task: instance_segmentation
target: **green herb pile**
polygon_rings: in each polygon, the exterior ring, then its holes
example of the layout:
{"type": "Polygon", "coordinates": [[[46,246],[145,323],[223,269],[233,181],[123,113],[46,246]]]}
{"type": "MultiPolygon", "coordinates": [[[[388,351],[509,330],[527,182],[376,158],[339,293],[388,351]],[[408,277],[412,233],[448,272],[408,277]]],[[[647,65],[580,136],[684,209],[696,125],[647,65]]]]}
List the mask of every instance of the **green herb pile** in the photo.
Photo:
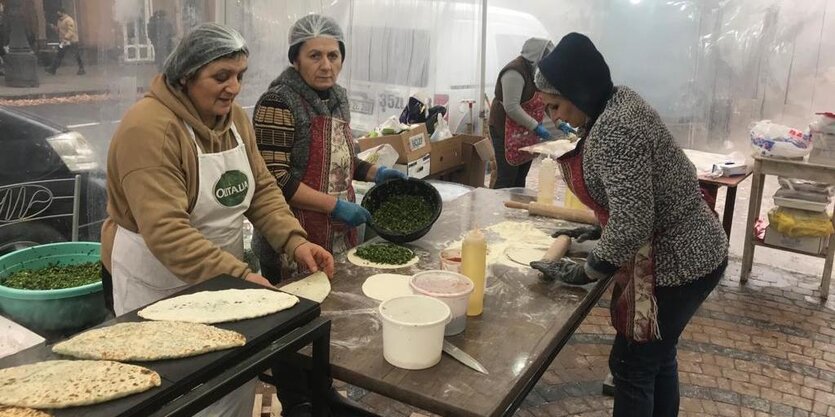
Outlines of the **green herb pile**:
{"type": "Polygon", "coordinates": [[[409,249],[404,247],[391,244],[382,243],[380,244],[369,244],[358,247],[356,251],[357,256],[368,261],[381,264],[398,265],[405,264],[414,257],[414,253],[409,249]]]}
{"type": "Polygon", "coordinates": [[[0,282],[3,286],[11,288],[29,290],[52,290],[76,287],[100,281],[100,265],[97,261],[88,263],[72,265],[60,265],[54,264],[47,267],[33,270],[24,270],[13,273],[0,282]]]}
{"type": "Polygon", "coordinates": [[[390,232],[394,232],[404,234],[415,232],[428,224],[431,220],[432,214],[432,210],[429,204],[421,198],[417,196],[406,195],[392,196],[380,206],[372,215],[374,223],[377,227],[390,232]]]}

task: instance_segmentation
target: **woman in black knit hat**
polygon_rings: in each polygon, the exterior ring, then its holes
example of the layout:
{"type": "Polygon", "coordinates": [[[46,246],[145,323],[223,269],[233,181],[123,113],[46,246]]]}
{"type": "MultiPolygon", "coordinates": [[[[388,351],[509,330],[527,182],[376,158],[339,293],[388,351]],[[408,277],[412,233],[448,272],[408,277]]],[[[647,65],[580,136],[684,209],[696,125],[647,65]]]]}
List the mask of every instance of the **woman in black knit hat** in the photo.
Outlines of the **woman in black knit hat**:
{"type": "Polygon", "coordinates": [[[557,123],[563,121],[580,128],[580,139],[575,150],[558,159],[567,185],[583,203],[594,210],[603,228],[584,227],[562,232],[578,239],[600,239],[584,265],[561,260],[556,266],[558,279],[568,284],[581,285],[614,276],[615,284],[611,304],[612,323],[617,331],[609,362],[615,385],[614,416],[674,416],[678,414],[679,400],[676,354],[677,339],[693,315],[720,280],[727,263],[728,242],[719,220],[703,199],[695,170],[654,109],[629,87],[613,85],[607,63],[589,38],[581,34],[571,33],[563,38],[551,53],[540,61],[535,81],[546,105],[546,113],[557,123]]]}

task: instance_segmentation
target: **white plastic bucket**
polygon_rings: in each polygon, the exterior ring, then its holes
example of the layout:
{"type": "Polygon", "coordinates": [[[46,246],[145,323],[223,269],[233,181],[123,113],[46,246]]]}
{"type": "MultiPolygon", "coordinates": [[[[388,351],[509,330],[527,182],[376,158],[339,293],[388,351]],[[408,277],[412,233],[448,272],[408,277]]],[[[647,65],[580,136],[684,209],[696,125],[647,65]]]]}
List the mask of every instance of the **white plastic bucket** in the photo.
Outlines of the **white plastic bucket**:
{"type": "Polygon", "coordinates": [[[383,323],[383,351],[385,360],[394,366],[405,369],[415,370],[428,368],[438,363],[441,358],[444,329],[450,318],[450,309],[446,304],[434,298],[421,295],[410,295],[386,300],[380,304],[379,310],[383,323]]]}
{"type": "Polygon", "coordinates": [[[439,299],[449,306],[451,313],[451,320],[445,327],[444,336],[456,335],[464,331],[466,327],[466,311],[470,294],[474,288],[472,281],[464,275],[452,271],[442,270],[431,270],[414,274],[410,280],[410,286],[415,293],[424,295],[439,299]]]}

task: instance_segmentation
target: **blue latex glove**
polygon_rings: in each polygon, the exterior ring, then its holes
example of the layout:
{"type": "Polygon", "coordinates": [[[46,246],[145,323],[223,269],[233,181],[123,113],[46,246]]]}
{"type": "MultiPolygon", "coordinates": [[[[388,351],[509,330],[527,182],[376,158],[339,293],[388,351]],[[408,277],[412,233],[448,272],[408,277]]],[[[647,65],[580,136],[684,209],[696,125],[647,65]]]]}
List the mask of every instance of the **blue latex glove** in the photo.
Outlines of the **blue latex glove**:
{"type": "Polygon", "coordinates": [[[559,121],[558,127],[561,131],[567,135],[571,133],[577,134],[577,130],[569,125],[569,124],[563,121],[559,121]]]}
{"type": "Polygon", "coordinates": [[[377,170],[375,177],[374,182],[379,184],[388,180],[395,179],[405,179],[407,178],[405,174],[397,170],[392,168],[388,168],[380,166],[377,170]]]}
{"type": "Polygon", "coordinates": [[[371,219],[371,213],[360,205],[343,200],[337,200],[336,206],[331,213],[331,217],[349,225],[355,227],[370,221],[371,219]]]}
{"type": "Polygon", "coordinates": [[[540,137],[541,141],[546,141],[551,139],[552,137],[550,132],[545,128],[543,124],[539,123],[534,130],[535,133],[540,137]]]}

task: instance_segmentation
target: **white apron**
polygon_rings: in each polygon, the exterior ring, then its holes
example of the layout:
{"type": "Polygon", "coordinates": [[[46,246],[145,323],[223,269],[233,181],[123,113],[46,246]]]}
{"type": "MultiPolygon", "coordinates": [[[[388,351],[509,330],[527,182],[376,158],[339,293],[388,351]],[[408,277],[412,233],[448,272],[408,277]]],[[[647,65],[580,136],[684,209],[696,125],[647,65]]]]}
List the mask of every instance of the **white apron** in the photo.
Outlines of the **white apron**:
{"type": "MultiPolygon", "coordinates": [[[[215,153],[203,153],[192,128],[184,123],[197,149],[199,179],[196,203],[190,214],[190,223],[207,239],[223,250],[231,253],[239,259],[243,259],[243,225],[244,213],[249,207],[254,191],[254,179],[244,145],[234,123],[231,128],[237,143],[236,147],[226,151],[215,153]]],[[[118,226],[112,250],[112,272],[114,307],[115,313],[119,315],[154,302],[192,285],[179,279],[164,266],[150,251],[141,235],[118,226]]],[[[256,381],[252,380],[201,411],[197,416],[226,417],[251,416],[256,381]]]]}

